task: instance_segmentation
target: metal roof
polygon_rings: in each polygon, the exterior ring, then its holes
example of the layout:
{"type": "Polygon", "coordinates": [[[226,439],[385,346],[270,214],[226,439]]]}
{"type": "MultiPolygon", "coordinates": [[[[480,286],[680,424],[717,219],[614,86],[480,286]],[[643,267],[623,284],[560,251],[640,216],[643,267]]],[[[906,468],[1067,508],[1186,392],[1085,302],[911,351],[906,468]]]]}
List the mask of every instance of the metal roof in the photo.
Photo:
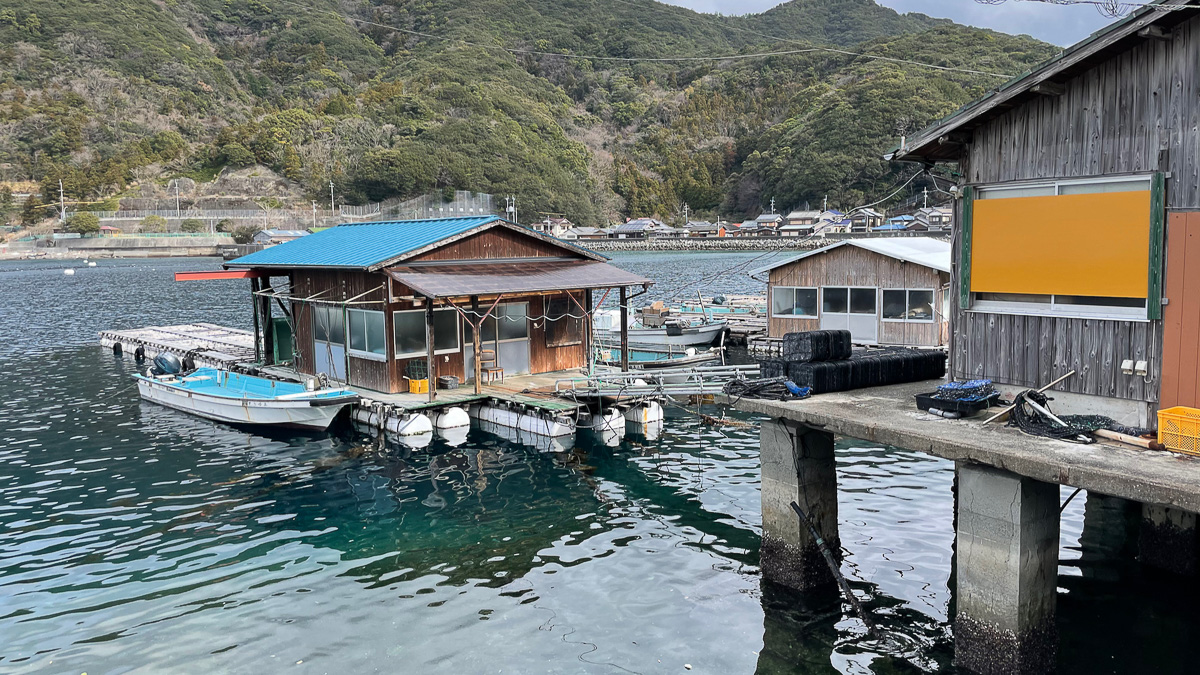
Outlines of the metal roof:
{"type": "Polygon", "coordinates": [[[225,267],[326,268],[372,269],[396,262],[452,238],[497,226],[509,228],[537,239],[550,242],[589,258],[601,260],[605,257],[572,244],[512,223],[494,215],[401,221],[380,221],[343,224],[259,251],[225,263],[225,267]]]}
{"type": "Polygon", "coordinates": [[[854,246],[896,259],[916,264],[947,273],[951,272],[951,247],[949,242],[927,237],[890,237],[888,238],[856,239],[846,240],[790,258],[750,272],[750,275],[755,275],[781,267],[815,255],[822,254],[847,245],[854,246]]]}
{"type": "Polygon", "coordinates": [[[402,284],[427,297],[440,298],[503,294],[534,293],[556,290],[610,288],[634,285],[651,284],[650,280],[605,263],[587,260],[558,260],[543,262],[483,262],[467,265],[435,265],[415,267],[404,266],[389,268],[387,274],[402,284]]]}

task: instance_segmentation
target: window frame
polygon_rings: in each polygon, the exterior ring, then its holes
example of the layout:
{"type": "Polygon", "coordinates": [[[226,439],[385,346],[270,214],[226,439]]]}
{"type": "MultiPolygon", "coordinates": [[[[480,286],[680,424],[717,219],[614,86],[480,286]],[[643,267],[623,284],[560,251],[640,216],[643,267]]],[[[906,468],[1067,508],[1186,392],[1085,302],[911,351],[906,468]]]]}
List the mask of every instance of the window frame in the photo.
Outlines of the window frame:
{"type": "Polygon", "coordinates": [[[821,303],[821,296],[819,287],[786,286],[780,285],[772,286],[772,295],[770,299],[771,317],[783,319],[808,319],[810,320],[819,319],[821,303]],[[814,306],[816,313],[810,315],[792,314],[778,314],[775,312],[774,299],[774,293],[785,289],[793,292],[791,306],[795,309],[795,291],[800,290],[807,291],[811,291],[816,295],[814,306]]]}
{"type": "Polygon", "coordinates": [[[551,324],[573,314],[573,308],[577,308],[568,293],[558,296],[543,296],[543,343],[546,348],[558,348],[583,345],[587,329],[583,317],[570,320],[579,322],[578,339],[559,342],[551,342],[551,324]],[[559,299],[565,303],[566,311],[556,319],[551,320],[551,303],[559,299]]]}
{"type": "MultiPolygon", "coordinates": [[[[426,310],[422,308],[407,310],[392,310],[392,316],[393,337],[392,344],[395,360],[404,360],[428,356],[428,344],[420,352],[408,352],[400,353],[396,347],[396,328],[395,323],[396,315],[418,313],[422,314],[422,322],[425,332],[422,338],[423,342],[428,333],[428,324],[425,316],[426,310]]],[[[439,355],[455,354],[463,349],[463,331],[461,318],[455,322],[456,330],[456,344],[455,348],[435,349],[434,354],[439,355]]],[[[452,312],[457,317],[459,312],[453,308],[435,308],[433,313],[442,312],[452,312]]]]}
{"type": "Polygon", "coordinates": [[[1162,276],[1162,246],[1155,243],[1163,240],[1165,213],[1162,203],[1164,188],[1164,174],[1160,172],[1140,172],[1116,175],[1050,179],[971,185],[964,190],[963,231],[958,260],[960,269],[958,293],[961,311],[993,314],[1142,322],[1161,320],[1162,276]],[[973,203],[978,200],[1017,198],[1030,195],[1022,193],[1038,189],[1050,191],[1045,196],[1061,196],[1065,194],[1085,194],[1120,191],[1150,191],[1152,203],[1151,222],[1150,276],[1144,306],[1136,308],[1109,305],[1057,304],[1052,294],[1050,303],[980,300],[977,292],[970,290],[973,203]],[[1105,185],[1120,186],[1124,189],[1063,192],[1064,188],[1105,185]]]}
{"type": "MultiPolygon", "coordinates": [[[[386,318],[386,312],[382,310],[373,310],[351,307],[346,310],[345,332],[347,353],[353,357],[367,360],[387,362],[388,354],[386,318]],[[371,343],[369,330],[364,335],[364,341],[368,350],[361,350],[353,347],[353,339],[354,317],[355,313],[370,314],[379,314],[382,318],[383,334],[382,338],[384,350],[382,354],[370,351],[371,343]]],[[[367,325],[364,317],[364,330],[367,325]]]]}
{"type": "Polygon", "coordinates": [[[893,323],[936,324],[939,320],[939,313],[937,307],[939,289],[927,288],[901,288],[892,287],[880,289],[880,298],[879,317],[882,322],[893,323]],[[928,319],[919,319],[909,318],[908,314],[911,308],[911,292],[925,292],[931,294],[930,306],[933,316],[928,319]],[[884,304],[883,293],[890,292],[903,292],[905,296],[905,316],[901,318],[889,318],[884,315],[883,308],[884,304]]]}
{"type": "Polygon", "coordinates": [[[981,293],[971,292],[971,307],[967,311],[989,314],[1001,314],[1058,318],[1095,319],[1140,322],[1148,322],[1147,311],[1147,303],[1139,307],[1125,307],[1109,305],[1095,305],[1055,302],[1056,295],[1051,294],[1049,302],[1004,301],[980,299],[981,293]]]}

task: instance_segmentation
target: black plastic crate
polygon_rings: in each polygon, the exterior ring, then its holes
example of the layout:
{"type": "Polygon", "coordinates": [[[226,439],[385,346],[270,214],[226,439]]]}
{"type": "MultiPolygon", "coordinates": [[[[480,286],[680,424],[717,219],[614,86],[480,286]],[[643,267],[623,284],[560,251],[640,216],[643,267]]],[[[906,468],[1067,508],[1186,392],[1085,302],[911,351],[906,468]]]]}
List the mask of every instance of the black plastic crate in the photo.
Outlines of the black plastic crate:
{"type": "Polygon", "coordinates": [[[948,412],[956,412],[966,416],[974,415],[983,410],[999,405],[1000,394],[996,392],[982,399],[974,400],[964,400],[940,399],[935,397],[937,392],[924,393],[915,396],[917,406],[919,410],[926,411],[932,408],[948,412]]]}

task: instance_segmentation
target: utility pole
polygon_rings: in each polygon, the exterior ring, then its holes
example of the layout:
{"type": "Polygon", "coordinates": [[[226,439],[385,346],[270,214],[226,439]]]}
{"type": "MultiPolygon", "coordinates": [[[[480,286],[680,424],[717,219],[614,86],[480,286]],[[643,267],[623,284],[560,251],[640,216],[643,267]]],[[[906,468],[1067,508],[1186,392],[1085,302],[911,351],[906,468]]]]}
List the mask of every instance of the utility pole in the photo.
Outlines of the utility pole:
{"type": "Polygon", "coordinates": [[[317,226],[317,213],[316,200],[311,200],[312,208],[312,212],[313,228],[315,229],[317,226]]]}
{"type": "Polygon", "coordinates": [[[683,208],[684,224],[686,225],[688,221],[689,206],[687,203],[683,203],[683,208]]]}
{"type": "Polygon", "coordinates": [[[924,208],[928,208],[928,189],[927,187],[923,190],[924,202],[924,208]]]}
{"type": "Polygon", "coordinates": [[[773,214],[775,213],[775,198],[770,199],[770,213],[773,214]]]}
{"type": "Polygon", "coordinates": [[[509,217],[509,220],[514,223],[519,223],[517,213],[516,200],[515,196],[506,197],[506,213],[509,217]]]}
{"type": "Polygon", "coordinates": [[[61,179],[59,180],[60,196],[60,222],[65,222],[65,200],[63,184],[61,179]]]}
{"type": "Polygon", "coordinates": [[[179,219],[181,215],[180,203],[179,188],[178,179],[173,180],[176,197],[176,211],[177,219],[179,219]]]}
{"type": "Polygon", "coordinates": [[[823,205],[822,212],[824,212],[828,211],[828,197],[826,194],[823,201],[823,205]]]}
{"type": "Polygon", "coordinates": [[[331,200],[331,213],[335,211],[334,194],[334,184],[332,180],[329,181],[331,200]]]}

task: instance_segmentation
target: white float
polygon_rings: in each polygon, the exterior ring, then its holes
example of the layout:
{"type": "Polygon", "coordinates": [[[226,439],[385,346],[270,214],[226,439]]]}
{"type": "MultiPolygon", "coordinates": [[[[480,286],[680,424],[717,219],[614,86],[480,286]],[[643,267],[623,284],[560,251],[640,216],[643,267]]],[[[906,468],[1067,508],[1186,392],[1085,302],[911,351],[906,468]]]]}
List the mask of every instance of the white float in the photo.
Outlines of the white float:
{"type": "Polygon", "coordinates": [[[74,276],[76,272],[74,268],[68,268],[63,270],[63,274],[67,276],[74,276]]]}
{"type": "MultiPolygon", "coordinates": [[[[433,427],[432,423],[426,415],[417,413],[402,413],[387,416],[384,426],[389,433],[401,436],[413,436],[432,433],[433,427]]],[[[379,415],[370,409],[360,407],[354,413],[354,420],[375,429],[380,429],[379,415]]]]}
{"type": "Polygon", "coordinates": [[[625,411],[624,416],[625,420],[637,424],[651,424],[664,422],[664,412],[662,406],[653,400],[645,403],[637,405],[625,411]]]}
{"type": "Polygon", "coordinates": [[[451,407],[434,413],[434,427],[439,430],[466,427],[470,427],[470,417],[466,411],[460,407],[451,407]]]}
{"type": "Polygon", "coordinates": [[[89,267],[93,268],[97,266],[97,263],[93,262],[89,262],[87,263],[88,267],[89,267]]]}
{"type": "Polygon", "coordinates": [[[565,418],[549,418],[526,412],[485,404],[475,404],[470,407],[470,416],[481,421],[527,433],[553,438],[573,435],[575,431],[575,425],[565,418]]]}

